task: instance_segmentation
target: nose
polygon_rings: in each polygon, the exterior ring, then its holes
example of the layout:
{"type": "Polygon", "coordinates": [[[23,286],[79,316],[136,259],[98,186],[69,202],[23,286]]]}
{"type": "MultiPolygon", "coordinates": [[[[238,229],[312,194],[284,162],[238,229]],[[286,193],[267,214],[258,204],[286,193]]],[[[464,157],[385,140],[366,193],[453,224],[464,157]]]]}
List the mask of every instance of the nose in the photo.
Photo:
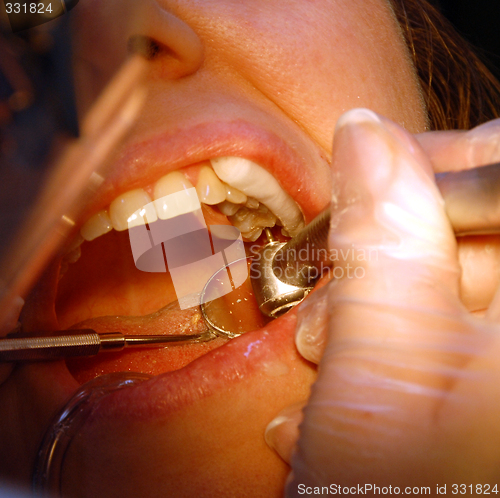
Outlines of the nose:
{"type": "Polygon", "coordinates": [[[137,25],[142,27],[136,32],[129,35],[128,42],[129,52],[139,53],[150,61],[154,68],[152,68],[157,77],[172,79],[176,79],[188,76],[196,72],[203,62],[203,45],[200,38],[188,23],[169,10],[167,2],[162,1],[161,5],[155,0],[142,5],[140,16],[143,20],[137,25]]]}

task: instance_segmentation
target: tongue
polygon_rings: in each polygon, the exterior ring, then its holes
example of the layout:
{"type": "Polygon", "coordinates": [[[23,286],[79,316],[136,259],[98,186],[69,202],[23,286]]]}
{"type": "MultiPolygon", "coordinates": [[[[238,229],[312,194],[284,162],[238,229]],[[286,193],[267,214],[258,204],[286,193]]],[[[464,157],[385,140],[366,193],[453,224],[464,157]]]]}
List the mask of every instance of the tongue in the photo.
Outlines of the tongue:
{"type": "MultiPolygon", "coordinates": [[[[211,350],[224,344],[226,340],[218,338],[205,343],[177,344],[158,349],[149,349],[127,350],[115,353],[103,353],[97,357],[71,359],[67,361],[68,368],[78,382],[83,383],[99,375],[112,372],[126,371],[147,373],[153,375],[179,369],[211,350]]],[[[171,303],[157,312],[144,316],[107,316],[86,320],[71,327],[75,329],[93,329],[99,333],[112,332],[120,332],[126,335],[180,335],[199,334],[205,332],[207,328],[201,316],[199,308],[180,310],[177,303],[171,303]]]]}

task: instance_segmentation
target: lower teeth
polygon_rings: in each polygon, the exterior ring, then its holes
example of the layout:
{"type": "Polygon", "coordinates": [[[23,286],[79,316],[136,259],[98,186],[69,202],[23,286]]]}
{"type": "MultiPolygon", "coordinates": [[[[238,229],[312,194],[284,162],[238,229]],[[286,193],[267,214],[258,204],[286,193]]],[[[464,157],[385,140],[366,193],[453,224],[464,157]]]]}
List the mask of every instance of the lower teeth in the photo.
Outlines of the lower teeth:
{"type": "Polygon", "coordinates": [[[271,228],[275,226],[277,219],[275,215],[264,205],[260,204],[257,209],[250,209],[247,207],[242,207],[233,215],[228,217],[229,221],[240,231],[245,239],[252,241],[258,240],[264,228],[271,228]]]}
{"type": "Polygon", "coordinates": [[[224,201],[224,202],[218,205],[218,207],[222,214],[223,214],[229,217],[235,215],[241,207],[240,205],[232,203],[228,201],[224,201]]]}

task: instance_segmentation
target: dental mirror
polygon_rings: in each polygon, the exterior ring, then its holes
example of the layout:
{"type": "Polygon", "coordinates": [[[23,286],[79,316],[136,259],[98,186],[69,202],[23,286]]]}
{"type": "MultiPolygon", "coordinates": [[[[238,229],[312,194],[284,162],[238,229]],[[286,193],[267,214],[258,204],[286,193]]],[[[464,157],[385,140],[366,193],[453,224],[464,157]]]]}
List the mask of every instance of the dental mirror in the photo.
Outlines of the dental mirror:
{"type": "Polygon", "coordinates": [[[270,320],[261,313],[254,295],[251,283],[250,258],[241,258],[223,267],[212,276],[205,286],[201,294],[200,306],[203,317],[208,327],[216,334],[223,337],[232,338],[260,328],[267,324],[270,320]]]}

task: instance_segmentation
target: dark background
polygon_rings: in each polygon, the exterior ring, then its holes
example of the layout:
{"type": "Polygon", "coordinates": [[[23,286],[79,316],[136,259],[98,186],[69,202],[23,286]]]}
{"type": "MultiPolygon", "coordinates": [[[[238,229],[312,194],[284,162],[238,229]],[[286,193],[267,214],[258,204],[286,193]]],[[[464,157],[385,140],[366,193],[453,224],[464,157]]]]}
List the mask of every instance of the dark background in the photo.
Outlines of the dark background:
{"type": "Polygon", "coordinates": [[[481,55],[488,60],[490,69],[500,78],[500,0],[435,0],[437,4],[448,19],[454,24],[458,31],[476,47],[481,55]]]}

